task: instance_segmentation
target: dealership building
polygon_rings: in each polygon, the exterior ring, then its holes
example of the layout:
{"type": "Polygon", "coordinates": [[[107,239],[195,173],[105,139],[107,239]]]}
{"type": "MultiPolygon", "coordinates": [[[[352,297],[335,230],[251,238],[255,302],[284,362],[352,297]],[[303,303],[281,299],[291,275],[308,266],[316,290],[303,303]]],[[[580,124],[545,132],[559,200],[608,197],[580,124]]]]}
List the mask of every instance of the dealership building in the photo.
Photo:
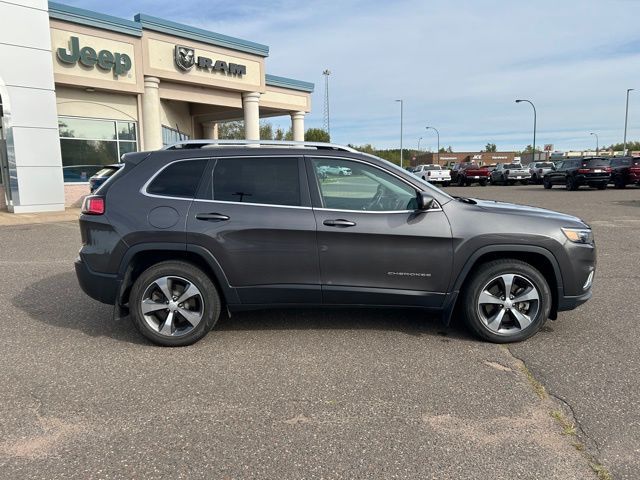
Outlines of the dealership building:
{"type": "Polygon", "coordinates": [[[516,152],[442,152],[438,153],[428,152],[417,156],[411,159],[411,166],[426,164],[439,164],[443,166],[451,166],[457,163],[466,162],[475,162],[481,165],[490,165],[500,163],[512,163],[518,159],[516,152]]]}
{"type": "Polygon", "coordinates": [[[312,83],[265,73],[269,46],[141,14],[127,20],[42,0],[0,0],[0,207],[16,213],[59,210],[76,203],[88,190],[87,179],[104,165],[116,163],[124,152],[159,149],[165,145],[192,138],[217,138],[219,122],[244,119],[246,139],[258,140],[260,118],[283,116],[290,118],[294,140],[304,140],[304,118],[311,108],[312,83]]]}

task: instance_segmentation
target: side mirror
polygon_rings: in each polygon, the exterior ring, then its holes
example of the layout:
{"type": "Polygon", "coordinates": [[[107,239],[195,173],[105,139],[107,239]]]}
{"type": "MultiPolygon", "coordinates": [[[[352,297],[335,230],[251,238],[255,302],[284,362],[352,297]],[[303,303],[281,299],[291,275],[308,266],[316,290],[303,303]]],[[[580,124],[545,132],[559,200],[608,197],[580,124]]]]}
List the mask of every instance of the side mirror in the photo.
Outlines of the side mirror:
{"type": "Polygon", "coordinates": [[[428,192],[421,191],[417,193],[417,209],[421,211],[425,211],[430,209],[432,207],[434,200],[428,192]]]}

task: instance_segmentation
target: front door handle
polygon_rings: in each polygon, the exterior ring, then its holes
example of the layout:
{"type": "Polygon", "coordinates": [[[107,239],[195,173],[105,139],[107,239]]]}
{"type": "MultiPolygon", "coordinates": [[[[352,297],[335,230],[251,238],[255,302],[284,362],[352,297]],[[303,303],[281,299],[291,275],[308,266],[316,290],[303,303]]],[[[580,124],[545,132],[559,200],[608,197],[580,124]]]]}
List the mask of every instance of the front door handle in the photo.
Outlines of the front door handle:
{"type": "Polygon", "coordinates": [[[356,225],[356,223],[354,222],[342,219],[336,219],[334,220],[324,220],[323,224],[327,226],[337,227],[342,228],[351,227],[356,225]]]}
{"type": "Polygon", "coordinates": [[[226,221],[230,219],[230,217],[229,216],[217,213],[199,213],[195,215],[195,219],[206,221],[214,221],[212,222],[226,221]]]}

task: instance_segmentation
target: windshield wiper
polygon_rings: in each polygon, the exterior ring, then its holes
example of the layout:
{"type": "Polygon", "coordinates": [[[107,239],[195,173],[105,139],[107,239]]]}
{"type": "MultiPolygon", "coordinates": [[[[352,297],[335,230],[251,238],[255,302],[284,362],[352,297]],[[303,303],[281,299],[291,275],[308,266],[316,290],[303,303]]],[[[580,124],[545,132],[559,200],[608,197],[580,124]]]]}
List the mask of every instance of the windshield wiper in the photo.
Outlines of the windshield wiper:
{"type": "Polygon", "coordinates": [[[457,196],[454,196],[455,199],[464,203],[476,205],[478,203],[474,200],[469,198],[457,196]]]}

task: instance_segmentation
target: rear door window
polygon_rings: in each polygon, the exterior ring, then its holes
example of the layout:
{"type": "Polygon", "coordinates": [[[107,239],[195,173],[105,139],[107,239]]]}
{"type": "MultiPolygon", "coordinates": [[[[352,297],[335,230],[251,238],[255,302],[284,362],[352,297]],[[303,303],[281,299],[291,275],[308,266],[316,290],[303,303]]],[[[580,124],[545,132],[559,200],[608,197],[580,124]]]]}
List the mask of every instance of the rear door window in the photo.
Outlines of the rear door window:
{"type": "Polygon", "coordinates": [[[149,185],[146,190],[148,194],[171,197],[188,198],[193,198],[196,192],[203,175],[204,169],[208,160],[204,159],[196,159],[194,160],[185,160],[177,161],[169,165],[160,172],[152,181],[149,185]]]}
{"type": "Polygon", "coordinates": [[[295,157],[232,157],[217,160],[212,173],[210,196],[212,200],[229,202],[289,206],[301,206],[299,159],[295,157]]]}

